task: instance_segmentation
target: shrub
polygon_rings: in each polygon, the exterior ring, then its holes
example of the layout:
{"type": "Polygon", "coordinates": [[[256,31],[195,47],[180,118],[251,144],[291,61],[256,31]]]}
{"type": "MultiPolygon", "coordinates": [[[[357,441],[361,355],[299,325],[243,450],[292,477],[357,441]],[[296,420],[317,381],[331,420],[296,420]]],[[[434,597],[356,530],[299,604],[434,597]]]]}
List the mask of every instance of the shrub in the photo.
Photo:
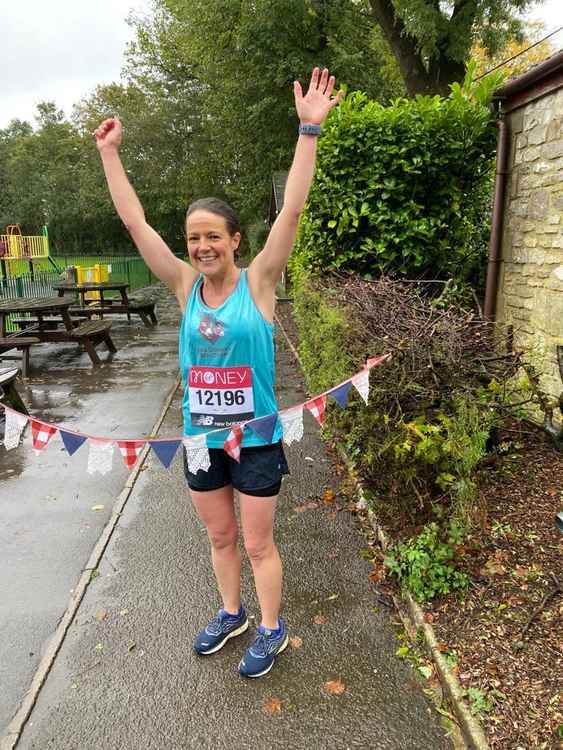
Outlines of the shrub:
{"type": "Polygon", "coordinates": [[[472,91],[467,82],[464,88],[454,85],[450,98],[420,96],[413,100],[397,100],[387,108],[358,92],[352,94],[331,114],[319,143],[318,167],[301,227],[297,251],[298,263],[313,270],[333,268],[374,276],[382,272],[422,277],[444,278],[451,274],[462,280],[475,279],[480,273],[488,232],[487,220],[492,179],[492,161],[496,140],[493,117],[486,105],[491,86],[472,91]]]}

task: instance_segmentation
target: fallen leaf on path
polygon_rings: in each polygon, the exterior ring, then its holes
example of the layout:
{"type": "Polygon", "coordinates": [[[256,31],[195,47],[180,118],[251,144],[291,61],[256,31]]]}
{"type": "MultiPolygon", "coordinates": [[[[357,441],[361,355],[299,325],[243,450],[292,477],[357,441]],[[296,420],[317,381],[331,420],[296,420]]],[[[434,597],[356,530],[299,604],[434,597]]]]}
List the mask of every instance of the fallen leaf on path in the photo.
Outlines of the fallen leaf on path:
{"type": "Polygon", "coordinates": [[[94,511],[99,511],[104,510],[105,506],[103,504],[99,504],[91,507],[91,510],[94,511]]]}
{"type": "Polygon", "coordinates": [[[339,595],[337,594],[331,594],[328,598],[327,596],[327,601],[332,601],[337,599],[339,595]]]}
{"type": "Polygon", "coordinates": [[[96,613],[95,618],[100,622],[107,620],[108,616],[108,611],[104,609],[96,613]]]}
{"type": "Polygon", "coordinates": [[[131,641],[128,645],[128,650],[129,652],[133,651],[136,647],[136,643],[133,641],[131,641]]]}
{"type": "Polygon", "coordinates": [[[333,503],[335,498],[335,494],[333,490],[329,488],[328,488],[323,491],[322,499],[325,504],[329,504],[333,503]]]}
{"type": "Polygon", "coordinates": [[[305,510],[318,508],[318,503],[314,501],[310,501],[298,506],[294,507],[295,512],[300,513],[304,512],[305,510]]]}
{"type": "Polygon", "coordinates": [[[424,614],[424,621],[427,623],[432,624],[434,621],[434,617],[432,613],[427,612],[427,613],[424,614]]]}
{"type": "Polygon", "coordinates": [[[266,714],[271,715],[281,713],[282,703],[280,699],[272,697],[265,700],[263,709],[266,714]]]}
{"type": "Polygon", "coordinates": [[[337,680],[328,681],[323,684],[322,688],[325,693],[332,695],[339,695],[345,692],[346,688],[345,684],[341,681],[337,679],[337,680]]]}
{"type": "Polygon", "coordinates": [[[290,638],[290,644],[293,649],[298,649],[302,647],[303,643],[303,642],[302,638],[295,636],[290,638]]]}
{"type": "Polygon", "coordinates": [[[320,614],[315,615],[313,619],[314,624],[319,625],[323,625],[327,623],[328,622],[328,618],[324,615],[322,613],[318,613],[320,614]]]}

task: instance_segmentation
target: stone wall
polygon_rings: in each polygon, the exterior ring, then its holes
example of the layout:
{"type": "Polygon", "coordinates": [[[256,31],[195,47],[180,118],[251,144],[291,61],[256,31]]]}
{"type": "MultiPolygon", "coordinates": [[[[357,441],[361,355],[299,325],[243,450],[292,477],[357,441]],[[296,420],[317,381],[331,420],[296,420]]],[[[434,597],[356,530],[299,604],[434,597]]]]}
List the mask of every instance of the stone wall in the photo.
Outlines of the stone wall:
{"type": "Polygon", "coordinates": [[[542,387],[555,398],[563,391],[563,385],[556,357],[556,346],[563,344],[563,88],[527,104],[506,116],[511,140],[508,158],[508,172],[505,198],[500,280],[496,314],[497,321],[514,326],[514,348],[529,351],[533,361],[542,371],[542,387]]]}

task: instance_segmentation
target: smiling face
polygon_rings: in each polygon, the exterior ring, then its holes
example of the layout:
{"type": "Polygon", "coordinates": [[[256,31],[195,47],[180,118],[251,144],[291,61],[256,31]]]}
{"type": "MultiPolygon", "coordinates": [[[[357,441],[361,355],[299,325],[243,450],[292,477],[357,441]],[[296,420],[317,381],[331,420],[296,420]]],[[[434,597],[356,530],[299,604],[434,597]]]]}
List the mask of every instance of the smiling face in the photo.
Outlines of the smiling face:
{"type": "Polygon", "coordinates": [[[234,267],[234,254],[240,243],[241,235],[237,232],[231,235],[229,231],[224,217],[206,210],[198,209],[189,214],[186,223],[187,247],[191,265],[198,271],[208,276],[224,275],[234,267]]]}

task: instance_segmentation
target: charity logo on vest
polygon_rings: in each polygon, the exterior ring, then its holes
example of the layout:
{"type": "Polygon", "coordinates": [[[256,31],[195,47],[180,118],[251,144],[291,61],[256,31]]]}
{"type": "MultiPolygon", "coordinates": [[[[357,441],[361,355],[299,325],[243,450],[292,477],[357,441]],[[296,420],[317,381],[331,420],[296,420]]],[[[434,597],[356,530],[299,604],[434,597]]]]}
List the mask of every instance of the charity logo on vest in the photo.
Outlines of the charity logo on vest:
{"type": "Polygon", "coordinates": [[[195,366],[190,368],[188,384],[189,402],[192,425],[218,428],[229,427],[234,424],[254,418],[254,404],[252,368],[244,366],[234,367],[217,367],[195,366]]]}
{"type": "Polygon", "coordinates": [[[219,321],[214,315],[206,313],[201,319],[198,328],[200,334],[208,340],[214,342],[222,336],[224,336],[225,331],[225,327],[222,321],[219,321]]]}

